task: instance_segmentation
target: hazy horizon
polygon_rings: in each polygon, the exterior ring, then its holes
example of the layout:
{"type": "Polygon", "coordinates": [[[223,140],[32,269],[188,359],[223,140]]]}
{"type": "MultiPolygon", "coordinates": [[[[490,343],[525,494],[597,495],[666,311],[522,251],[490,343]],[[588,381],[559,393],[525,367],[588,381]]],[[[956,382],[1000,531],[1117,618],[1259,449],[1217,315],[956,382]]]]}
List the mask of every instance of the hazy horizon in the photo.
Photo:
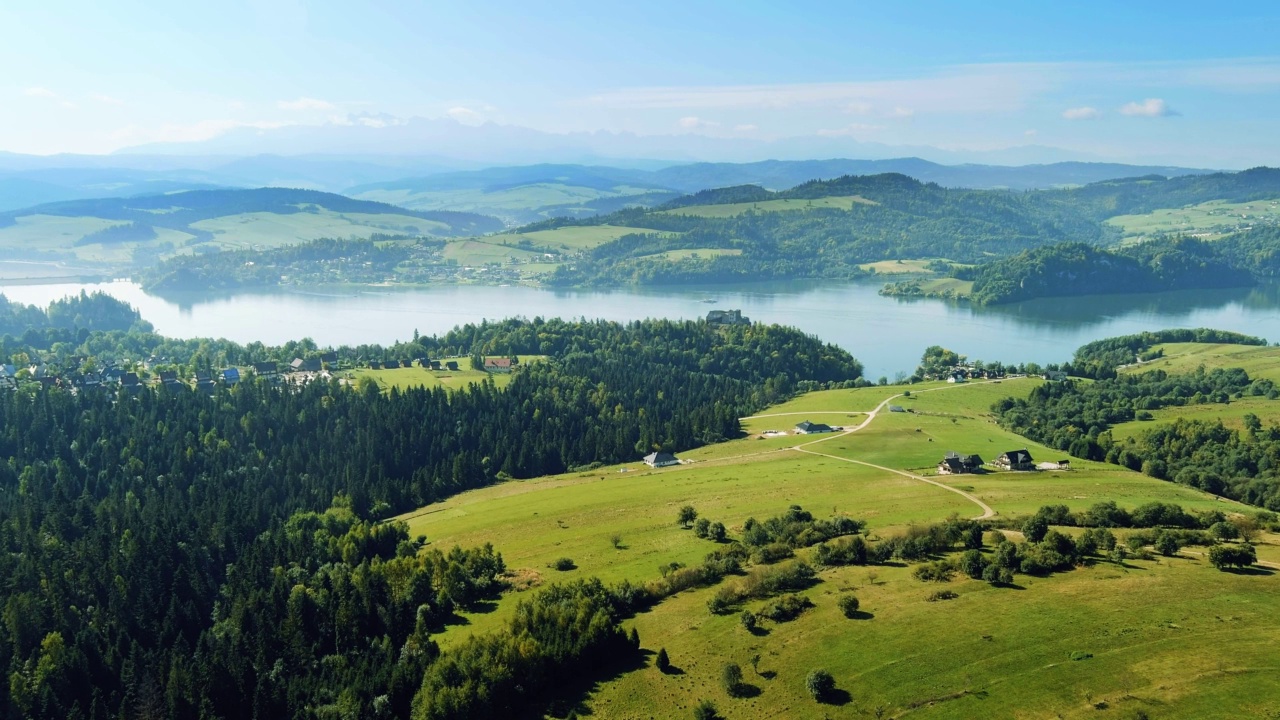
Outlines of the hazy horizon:
{"type": "Polygon", "coordinates": [[[1101,2],[1062,8],[990,3],[979,12],[938,3],[899,8],[656,3],[639,8],[598,8],[570,2],[538,9],[504,1],[481,9],[375,4],[357,11],[340,4],[235,2],[211,9],[120,3],[108,7],[76,0],[51,7],[24,6],[0,8],[0,62],[10,69],[0,86],[9,113],[0,114],[0,150],[26,154],[108,154],[132,149],[179,154],[427,154],[491,164],[624,158],[668,161],[920,157],[938,162],[1014,164],[1076,160],[1234,169],[1280,162],[1280,60],[1271,37],[1280,9],[1257,2],[1222,18],[1186,3],[1117,7],[1101,2]]]}

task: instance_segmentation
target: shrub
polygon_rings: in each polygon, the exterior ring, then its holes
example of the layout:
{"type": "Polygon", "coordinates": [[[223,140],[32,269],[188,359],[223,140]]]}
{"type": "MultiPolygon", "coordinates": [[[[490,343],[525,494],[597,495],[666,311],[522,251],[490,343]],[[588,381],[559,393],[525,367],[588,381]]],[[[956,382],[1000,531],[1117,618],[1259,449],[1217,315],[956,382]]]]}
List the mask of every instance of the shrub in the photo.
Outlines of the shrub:
{"type": "Polygon", "coordinates": [[[846,618],[854,618],[858,613],[860,606],[860,602],[857,597],[851,594],[841,595],[838,601],[838,606],[846,618]]]}
{"type": "Polygon", "coordinates": [[[698,516],[697,510],[690,505],[681,507],[678,513],[678,523],[684,528],[689,528],[694,522],[698,516]]]}
{"type": "Polygon", "coordinates": [[[740,617],[741,625],[749,632],[754,633],[758,628],[758,621],[756,615],[749,611],[744,611],[740,617]]]}
{"type": "Polygon", "coordinates": [[[743,694],[743,674],[739,665],[735,663],[729,663],[723,666],[721,677],[721,683],[724,690],[732,697],[738,697],[743,694]]]}
{"type": "Polygon", "coordinates": [[[983,577],[983,573],[988,566],[987,562],[980,551],[975,549],[971,549],[962,554],[959,563],[959,571],[971,578],[978,579],[983,577]]]}
{"type": "Polygon", "coordinates": [[[572,559],[566,557],[562,557],[550,564],[550,567],[558,571],[568,571],[576,569],[576,565],[572,559]]]}
{"type": "Polygon", "coordinates": [[[759,564],[772,564],[794,556],[794,552],[790,546],[782,543],[772,543],[759,547],[751,556],[752,562],[759,564]]]}
{"type": "Polygon", "coordinates": [[[918,580],[928,582],[946,582],[950,580],[953,573],[954,569],[948,561],[943,560],[930,563],[917,567],[913,572],[913,576],[918,580]]]}
{"type": "Polygon", "coordinates": [[[723,523],[717,521],[710,524],[708,529],[707,538],[715,542],[720,543],[725,542],[727,538],[727,529],[723,523]]]}
{"type": "Polygon", "coordinates": [[[1238,545],[1215,545],[1210,548],[1208,554],[1210,562],[1214,567],[1223,570],[1234,567],[1248,567],[1256,562],[1256,551],[1252,545],[1246,544],[1238,545]]]}
{"type": "Polygon", "coordinates": [[[659,650],[655,660],[655,667],[661,672],[665,673],[671,668],[668,654],[664,647],[659,650]]]}
{"type": "Polygon", "coordinates": [[[758,615],[774,622],[786,622],[795,618],[813,605],[812,601],[805,596],[794,594],[787,594],[770,603],[759,611],[758,615]]]}
{"type": "Polygon", "coordinates": [[[719,720],[718,709],[712,701],[705,699],[700,701],[693,711],[693,717],[697,720],[719,720]]]}
{"type": "Polygon", "coordinates": [[[927,602],[934,602],[954,599],[959,597],[959,595],[953,591],[947,590],[933,592],[925,598],[927,602]]]}
{"type": "Polygon", "coordinates": [[[806,689],[815,700],[821,701],[829,696],[835,689],[835,682],[833,676],[827,671],[820,669],[815,669],[808,674],[805,681],[806,689]]]}
{"type": "Polygon", "coordinates": [[[704,517],[700,517],[693,523],[693,530],[696,537],[705,538],[708,536],[708,532],[711,522],[710,520],[704,517]]]}
{"type": "Polygon", "coordinates": [[[726,596],[718,593],[707,601],[708,610],[713,614],[720,615],[728,612],[732,604],[726,596]]]}
{"type": "Polygon", "coordinates": [[[1181,544],[1175,534],[1170,532],[1160,533],[1154,544],[1156,551],[1165,556],[1176,556],[1181,548],[1181,544]]]}

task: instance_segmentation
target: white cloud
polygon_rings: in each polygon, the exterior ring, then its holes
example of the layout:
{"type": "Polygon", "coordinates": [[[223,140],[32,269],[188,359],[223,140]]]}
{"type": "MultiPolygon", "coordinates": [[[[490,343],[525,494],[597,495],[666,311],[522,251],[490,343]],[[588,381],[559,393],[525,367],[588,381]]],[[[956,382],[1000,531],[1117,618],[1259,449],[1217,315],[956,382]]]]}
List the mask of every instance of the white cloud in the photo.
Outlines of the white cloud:
{"type": "Polygon", "coordinates": [[[1125,116],[1146,117],[1163,117],[1178,116],[1178,112],[1169,107],[1163,99],[1155,98],[1148,98],[1141,102],[1130,102],[1120,108],[1119,112],[1125,116]]]}
{"type": "Polygon", "coordinates": [[[825,137],[850,137],[872,133],[884,129],[883,125],[870,124],[864,123],[854,123],[844,127],[835,129],[821,129],[817,131],[817,135],[825,137]]]}
{"type": "Polygon", "coordinates": [[[695,116],[689,116],[679,119],[678,124],[683,128],[692,130],[695,129],[702,129],[718,127],[721,123],[714,121],[705,120],[695,116]]]}
{"type": "Polygon", "coordinates": [[[754,124],[739,124],[734,127],[735,132],[753,132],[759,130],[758,126],[754,124]]]}
{"type": "Polygon", "coordinates": [[[1102,114],[1096,108],[1085,106],[1080,107],[1070,108],[1061,113],[1063,118],[1069,120],[1090,120],[1099,118],[1102,114]]]}
{"type": "Polygon", "coordinates": [[[306,97],[300,97],[295,100],[289,101],[280,101],[276,104],[279,109],[293,111],[324,110],[331,110],[335,107],[332,103],[318,99],[306,97]]]}
{"type": "Polygon", "coordinates": [[[122,106],[126,103],[121,99],[116,98],[102,94],[95,93],[90,95],[90,98],[97,102],[104,104],[115,106],[122,106]]]}
{"type": "Polygon", "coordinates": [[[1029,129],[1024,131],[1024,136],[1029,137],[1033,137],[1037,135],[1038,131],[1034,129],[1029,129]]]}
{"type": "Polygon", "coordinates": [[[484,121],[484,116],[479,112],[470,108],[461,106],[457,106],[451,108],[446,111],[446,115],[452,118],[459,123],[467,125],[481,125],[484,121]]]}
{"type": "Polygon", "coordinates": [[[909,118],[915,115],[914,110],[904,107],[898,106],[893,108],[890,112],[886,114],[887,117],[896,118],[909,118]]]}
{"type": "Polygon", "coordinates": [[[31,87],[26,89],[22,92],[25,96],[34,97],[42,97],[52,99],[58,99],[59,97],[56,93],[46,88],[40,87],[31,87]]]}

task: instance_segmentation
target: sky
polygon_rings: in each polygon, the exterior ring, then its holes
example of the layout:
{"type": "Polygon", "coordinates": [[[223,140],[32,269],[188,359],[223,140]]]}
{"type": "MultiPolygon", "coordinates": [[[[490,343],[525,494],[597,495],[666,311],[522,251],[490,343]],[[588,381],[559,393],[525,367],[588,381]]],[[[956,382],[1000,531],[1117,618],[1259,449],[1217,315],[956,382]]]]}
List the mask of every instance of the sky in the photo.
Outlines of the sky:
{"type": "Polygon", "coordinates": [[[204,141],[239,128],[273,129],[298,125],[395,125],[416,117],[450,118],[467,125],[498,123],[557,133],[602,131],[774,141],[783,138],[851,138],[863,142],[977,151],[1033,145],[1063,149],[1082,159],[1162,162],[1228,169],[1280,162],[1280,3],[1102,2],[668,2],[327,2],[226,0],[216,3],[48,0],[0,4],[0,150],[24,153],[105,153],[143,144],[204,141]]]}

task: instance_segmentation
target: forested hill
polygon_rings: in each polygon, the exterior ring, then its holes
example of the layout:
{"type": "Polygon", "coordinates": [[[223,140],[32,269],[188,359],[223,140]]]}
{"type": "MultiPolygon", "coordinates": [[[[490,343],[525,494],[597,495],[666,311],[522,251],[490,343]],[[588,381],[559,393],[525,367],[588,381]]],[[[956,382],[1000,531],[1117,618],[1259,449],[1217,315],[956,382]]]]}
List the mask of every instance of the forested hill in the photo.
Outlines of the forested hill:
{"type": "Polygon", "coordinates": [[[1054,297],[1123,292],[1153,292],[1169,290],[1238,287],[1252,284],[1253,278],[1248,271],[1235,267],[1225,259],[1219,245],[1188,238],[1152,241],[1116,251],[1110,251],[1082,243],[1067,243],[1034,249],[982,266],[977,270],[970,300],[978,305],[994,305],[1042,297],[1054,297]]]}
{"type": "Polygon", "coordinates": [[[0,228],[14,224],[18,218],[31,216],[84,217],[127,222],[150,227],[165,228],[201,235],[200,231],[190,228],[193,223],[220,217],[257,213],[289,215],[323,209],[338,213],[354,213],[372,215],[393,215],[417,218],[439,224],[433,234],[450,235],[474,235],[500,230],[503,226],[496,218],[472,213],[409,210],[385,203],[352,199],[341,195],[311,190],[280,188],[202,190],[124,198],[108,198],[64,201],[0,213],[0,228]]]}
{"type": "Polygon", "coordinates": [[[1175,177],[1151,176],[1102,182],[1073,189],[1026,192],[950,189],[894,173],[810,181],[777,193],[749,185],[702,191],[651,209],[633,208],[586,220],[557,219],[526,228],[531,231],[586,225],[622,226],[650,231],[624,236],[596,247],[552,275],[549,282],[560,285],[650,284],[806,277],[854,277],[861,273],[857,265],[881,260],[944,257],[959,263],[981,263],[1043,246],[1072,241],[1100,245],[1119,239],[1119,230],[1102,222],[1114,216],[1217,200],[1240,201],[1280,197],[1280,169],[1258,168],[1244,172],[1175,177]],[[685,251],[674,259],[672,251],[685,251]]]}
{"type": "MultiPolygon", "coordinates": [[[[408,717],[414,695],[424,686],[418,717],[500,717],[505,703],[527,704],[556,693],[566,678],[598,672],[602,662],[634,650],[615,625],[628,600],[597,585],[555,588],[529,602],[533,620],[461,647],[442,651],[430,639],[460,608],[472,608],[496,592],[503,562],[494,549],[423,548],[400,524],[375,520],[509,477],[530,477],[596,463],[631,461],[655,449],[678,451],[739,433],[738,419],[817,381],[853,382],[862,368],[849,354],[792,329],[760,325],[715,328],[701,322],[574,323],[510,321],[460,328],[442,337],[416,339],[419,353],[453,343],[472,351],[544,352],[552,357],[521,369],[504,391],[487,382],[464,390],[379,391],[321,382],[287,390],[263,380],[206,393],[160,386],[132,395],[106,387],[73,392],[35,382],[0,393],[0,571],[0,605],[9,620],[0,624],[0,718],[80,719],[118,717],[408,717]],[[491,667],[498,649],[509,656],[515,680],[491,667]]],[[[118,333],[92,332],[72,352],[123,340],[118,333]]]]}

